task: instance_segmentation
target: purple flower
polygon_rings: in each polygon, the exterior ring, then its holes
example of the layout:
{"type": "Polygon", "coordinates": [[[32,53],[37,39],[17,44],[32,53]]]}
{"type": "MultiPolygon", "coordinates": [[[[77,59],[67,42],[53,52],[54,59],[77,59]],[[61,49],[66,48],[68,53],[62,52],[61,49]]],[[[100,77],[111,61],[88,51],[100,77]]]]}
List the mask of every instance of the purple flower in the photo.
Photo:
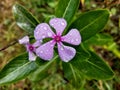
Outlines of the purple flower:
{"type": "Polygon", "coordinates": [[[40,42],[38,41],[37,40],[34,44],[30,44],[29,42],[29,38],[30,37],[26,36],[21,39],[19,41],[20,44],[24,44],[26,48],[28,53],[29,53],[29,60],[31,61],[35,61],[37,56],[35,55],[36,47],[40,46],[40,42]]]}
{"type": "Polygon", "coordinates": [[[63,45],[62,41],[63,42],[64,42],[74,45],[79,45],[81,42],[81,37],[79,31],[76,29],[71,29],[68,33],[67,35],[63,36],[62,35],[62,34],[64,30],[67,25],[66,21],[62,18],[55,18],[51,19],[49,23],[51,26],[52,27],[55,29],[56,33],[56,34],[51,30],[50,26],[46,23],[42,23],[38,25],[35,29],[34,34],[34,36],[37,41],[47,38],[52,38],[52,40],[40,46],[36,49],[36,55],[45,60],[51,60],[53,58],[54,54],[54,47],[57,42],[58,51],[59,55],[62,61],[63,60],[65,62],[67,62],[71,60],[75,56],[76,52],[77,51],[73,48],[68,46],[63,45]]]}

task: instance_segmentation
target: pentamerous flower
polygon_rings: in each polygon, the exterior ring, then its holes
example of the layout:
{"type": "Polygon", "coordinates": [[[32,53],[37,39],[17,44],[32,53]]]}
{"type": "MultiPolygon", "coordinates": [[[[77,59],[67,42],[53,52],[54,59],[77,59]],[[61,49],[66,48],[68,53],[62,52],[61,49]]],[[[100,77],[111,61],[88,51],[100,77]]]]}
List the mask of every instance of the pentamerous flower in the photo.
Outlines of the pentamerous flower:
{"type": "Polygon", "coordinates": [[[37,26],[34,31],[34,36],[37,41],[38,41],[42,40],[46,38],[51,38],[53,39],[49,41],[40,46],[36,49],[36,55],[45,60],[51,60],[53,58],[54,54],[54,47],[57,42],[58,52],[60,57],[62,61],[67,62],[71,60],[75,56],[76,52],[76,51],[73,47],[67,46],[65,46],[62,42],[68,43],[74,45],[79,45],[81,42],[81,36],[78,30],[76,29],[72,29],[66,34],[68,35],[62,36],[62,34],[67,25],[66,21],[64,20],[66,19],[60,18],[55,18],[51,19],[49,23],[50,25],[49,27],[49,25],[46,23],[42,23],[37,26]],[[50,27],[51,26],[55,29],[56,33],[56,35],[51,29],[50,27]]]}
{"type": "Polygon", "coordinates": [[[29,38],[30,37],[26,36],[21,39],[19,41],[20,44],[24,44],[26,48],[29,55],[29,60],[31,61],[35,61],[37,56],[35,55],[36,47],[40,46],[40,41],[36,41],[34,44],[30,44],[29,42],[29,38]]]}

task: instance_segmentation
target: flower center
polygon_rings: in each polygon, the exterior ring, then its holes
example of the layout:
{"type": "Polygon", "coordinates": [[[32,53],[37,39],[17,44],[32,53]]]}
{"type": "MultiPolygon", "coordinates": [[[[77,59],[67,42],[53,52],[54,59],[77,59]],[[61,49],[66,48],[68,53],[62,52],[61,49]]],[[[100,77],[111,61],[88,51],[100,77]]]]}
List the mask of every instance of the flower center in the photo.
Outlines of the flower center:
{"type": "Polygon", "coordinates": [[[29,49],[30,51],[34,51],[34,47],[31,45],[30,44],[29,49]]]}
{"type": "Polygon", "coordinates": [[[56,42],[60,42],[61,40],[61,36],[57,35],[54,37],[54,39],[56,42]]]}

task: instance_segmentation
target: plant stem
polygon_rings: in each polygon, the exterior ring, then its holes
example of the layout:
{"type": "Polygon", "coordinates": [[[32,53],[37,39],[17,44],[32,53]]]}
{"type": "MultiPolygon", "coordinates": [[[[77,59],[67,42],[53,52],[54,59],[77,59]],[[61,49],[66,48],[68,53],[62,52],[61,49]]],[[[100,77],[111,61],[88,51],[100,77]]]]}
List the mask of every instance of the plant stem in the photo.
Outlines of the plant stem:
{"type": "Polygon", "coordinates": [[[11,46],[15,45],[15,44],[19,42],[16,40],[12,42],[4,47],[0,49],[0,51],[2,51],[10,47],[11,46]]]}

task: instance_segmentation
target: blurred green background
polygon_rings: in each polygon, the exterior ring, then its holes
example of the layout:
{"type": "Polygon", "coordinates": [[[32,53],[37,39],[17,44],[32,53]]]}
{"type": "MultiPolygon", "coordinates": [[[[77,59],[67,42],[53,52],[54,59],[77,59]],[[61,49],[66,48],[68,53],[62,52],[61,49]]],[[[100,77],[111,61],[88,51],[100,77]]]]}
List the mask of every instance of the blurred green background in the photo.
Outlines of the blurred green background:
{"type": "MultiPolygon", "coordinates": [[[[24,46],[17,44],[19,43],[13,43],[17,40],[25,35],[26,33],[17,26],[12,13],[12,6],[16,3],[22,4],[25,8],[29,10],[40,22],[47,20],[47,18],[52,16],[53,15],[54,15],[55,8],[58,2],[58,0],[0,0],[0,49],[1,49],[8,46],[9,47],[4,50],[1,50],[0,53],[0,69],[2,69],[7,62],[12,58],[23,52],[25,50],[24,46]],[[11,45],[10,47],[7,45],[11,45]]],[[[110,13],[110,18],[108,23],[105,28],[101,33],[105,33],[110,34],[113,38],[115,42],[114,44],[109,46],[110,47],[98,46],[93,46],[94,50],[98,53],[97,54],[106,60],[107,63],[111,66],[115,73],[115,77],[111,80],[105,81],[98,80],[100,81],[94,80],[87,80],[85,86],[84,85],[84,90],[120,90],[120,0],[79,0],[81,1],[79,9],[77,13],[75,14],[79,15],[79,13],[97,9],[101,8],[105,8],[109,9],[110,13]]],[[[27,79],[19,81],[19,82],[12,84],[8,85],[0,86],[0,90],[69,90],[78,90],[80,89],[76,89],[67,82],[58,74],[56,74],[51,68],[52,75],[43,80],[38,82],[34,82],[34,83],[27,79]]]]}

